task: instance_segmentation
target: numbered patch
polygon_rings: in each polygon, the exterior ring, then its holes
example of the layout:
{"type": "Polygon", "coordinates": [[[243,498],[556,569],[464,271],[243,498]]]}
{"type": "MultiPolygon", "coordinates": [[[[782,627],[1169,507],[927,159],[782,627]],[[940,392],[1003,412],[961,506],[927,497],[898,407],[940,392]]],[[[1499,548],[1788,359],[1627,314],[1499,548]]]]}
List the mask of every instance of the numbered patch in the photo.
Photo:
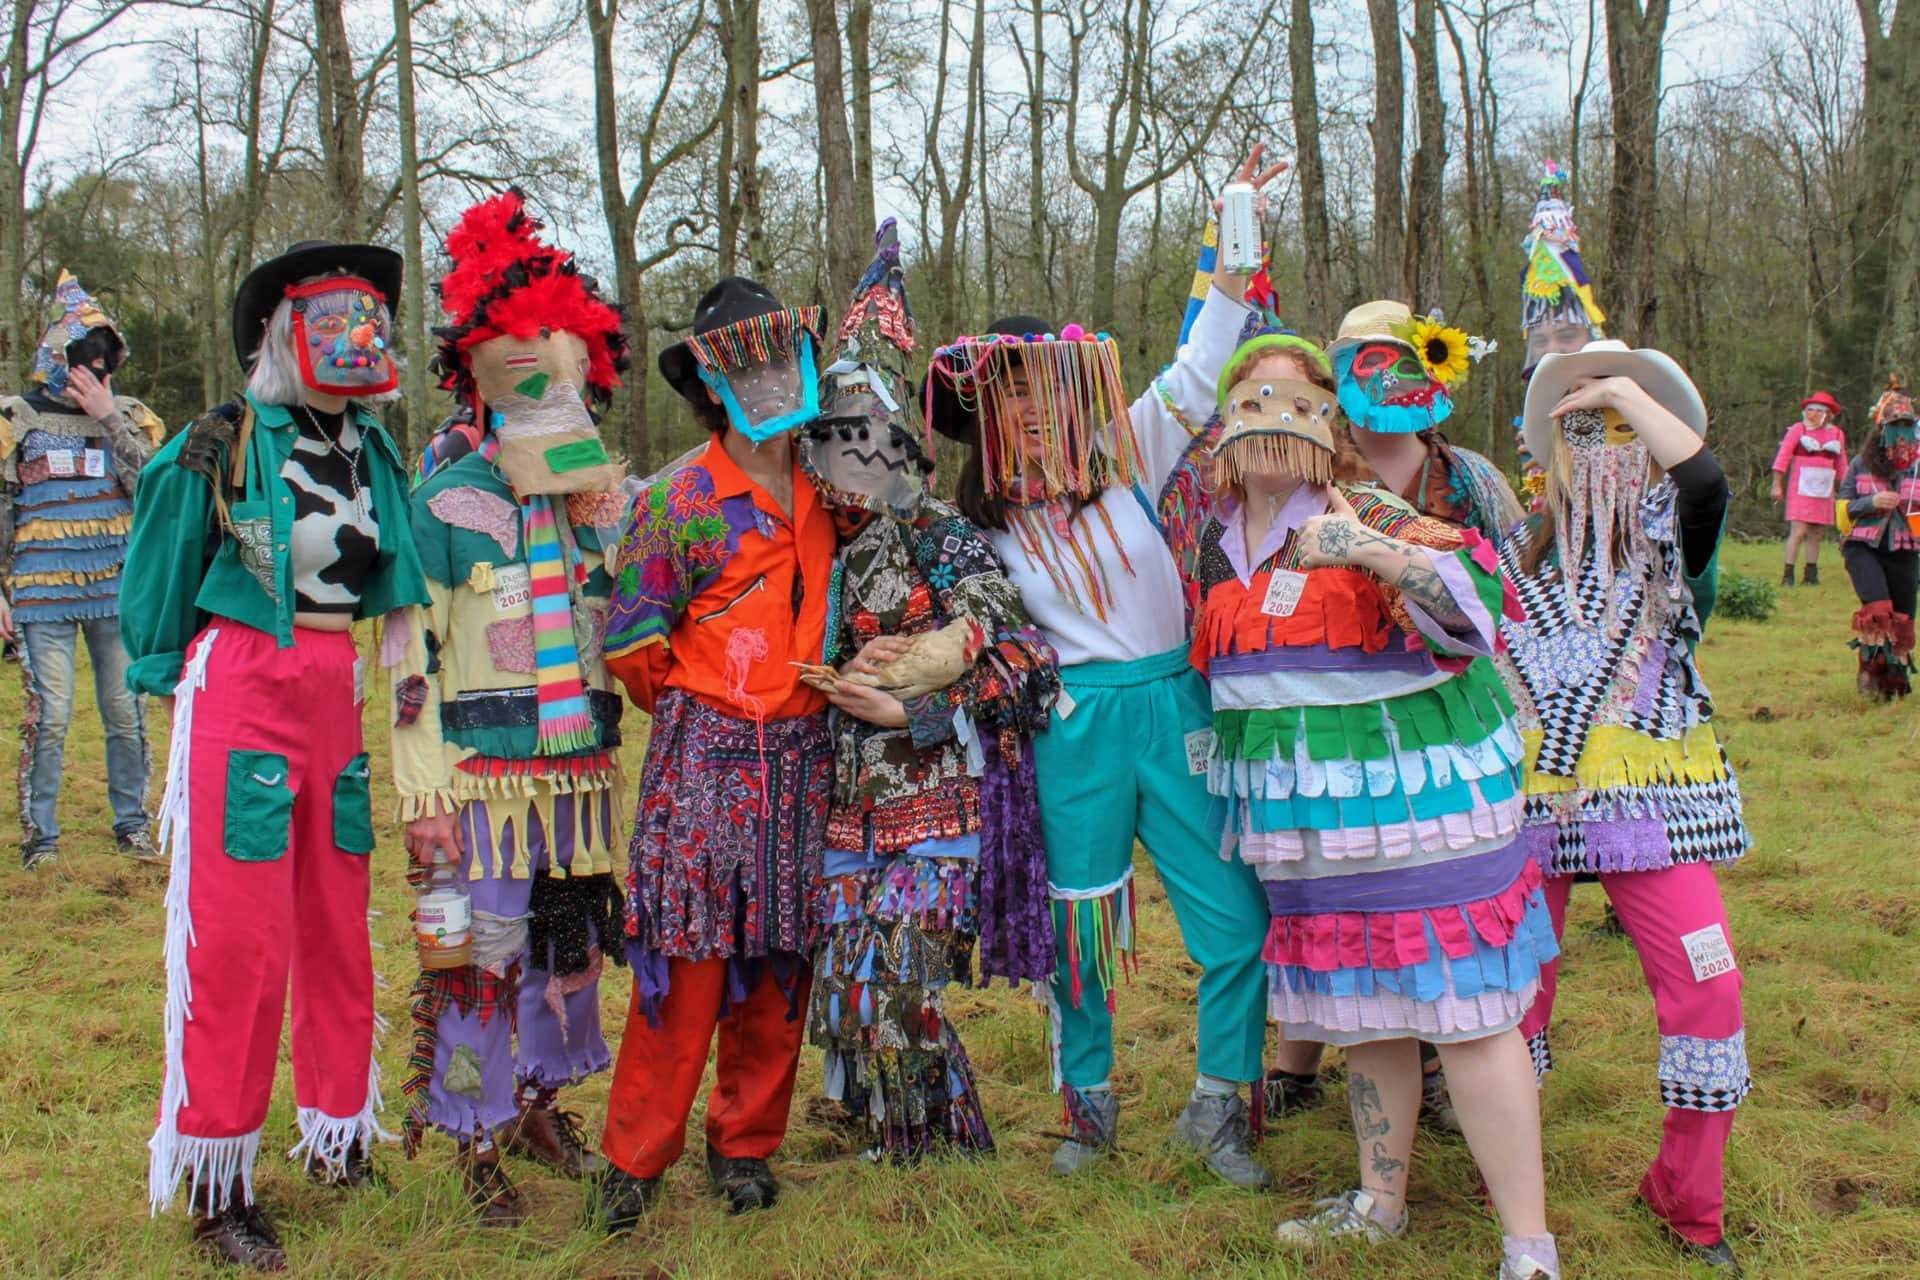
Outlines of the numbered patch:
{"type": "Polygon", "coordinates": [[[531,603],[531,569],[525,564],[509,564],[496,567],[494,571],[493,604],[497,612],[505,612],[531,603]]]}
{"type": "Polygon", "coordinates": [[[1189,774],[1193,776],[1205,775],[1214,744],[1214,734],[1209,728],[1186,733],[1184,741],[1189,774]]]}
{"type": "Polygon", "coordinates": [[[1687,954],[1696,982],[1701,982],[1728,973],[1735,972],[1737,966],[1722,925],[1716,923],[1693,932],[1682,935],[1680,940],[1687,954]]]}
{"type": "Polygon", "coordinates": [[[1268,588],[1261,607],[1263,613],[1275,617],[1290,617],[1296,610],[1302,598],[1307,580],[1306,573],[1276,569],[1271,576],[1268,588]]]}

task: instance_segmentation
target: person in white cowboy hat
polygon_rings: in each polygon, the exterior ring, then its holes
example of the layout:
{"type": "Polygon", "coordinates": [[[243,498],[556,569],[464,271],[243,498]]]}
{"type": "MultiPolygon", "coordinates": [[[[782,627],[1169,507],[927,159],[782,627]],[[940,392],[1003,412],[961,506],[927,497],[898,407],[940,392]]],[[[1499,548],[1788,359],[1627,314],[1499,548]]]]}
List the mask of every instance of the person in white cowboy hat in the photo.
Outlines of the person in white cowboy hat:
{"type": "MultiPolygon", "coordinates": [[[[1712,703],[1693,652],[1714,604],[1717,550],[1729,497],[1724,473],[1705,444],[1707,410],[1684,369],[1663,353],[1602,339],[1577,353],[1544,355],[1529,382],[1522,430],[1548,478],[1541,508],[1502,546],[1501,559],[1526,615],[1502,624],[1508,651],[1496,659],[1515,697],[1527,754],[1523,836],[1545,874],[1555,929],[1561,931],[1574,874],[1594,872],[1636,945],[1653,997],[1661,1041],[1656,1078],[1667,1110],[1660,1152],[1638,1188],[1641,1199],[1689,1256],[1732,1273],[1739,1265],[1723,1235],[1723,1157],[1735,1108],[1751,1088],[1744,1039],[1740,974],[1714,869],[1749,848],[1739,789],[1711,723],[1712,703]]],[[[1551,1067],[1547,1034],[1558,966],[1547,965],[1540,997],[1524,1022],[1538,1073],[1551,1067]]]]}

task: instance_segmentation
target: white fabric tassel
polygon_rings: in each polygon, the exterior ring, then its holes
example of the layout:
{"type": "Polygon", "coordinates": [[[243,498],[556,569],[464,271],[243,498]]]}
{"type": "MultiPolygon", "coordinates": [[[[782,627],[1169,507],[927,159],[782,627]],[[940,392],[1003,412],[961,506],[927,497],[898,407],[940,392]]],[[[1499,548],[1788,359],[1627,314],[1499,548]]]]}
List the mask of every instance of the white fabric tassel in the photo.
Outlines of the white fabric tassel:
{"type": "Polygon", "coordinates": [[[376,1012],[374,1018],[366,1102],[358,1114],[348,1117],[331,1116],[317,1108],[299,1107],[295,1116],[301,1140],[287,1152],[289,1159],[318,1159],[330,1175],[341,1175],[349,1151],[357,1145],[363,1154],[371,1154],[373,1141],[395,1142],[400,1139],[377,1123],[376,1113],[386,1108],[382,1092],[383,1070],[377,1056],[390,1026],[384,1016],[376,1012]]]}
{"type": "Polygon", "coordinates": [[[205,688],[207,664],[219,629],[209,629],[186,664],[176,690],[165,791],[160,808],[159,843],[170,850],[169,884],[165,900],[166,925],[164,951],[167,990],[163,1021],[165,1075],[158,1124],[150,1141],[149,1190],[151,1212],[156,1215],[170,1204],[183,1174],[191,1175],[190,1200],[203,1179],[208,1180],[215,1209],[225,1204],[234,1175],[239,1174],[251,1199],[251,1166],[259,1145],[259,1132],[225,1138],[183,1137],[178,1130],[178,1111],[189,1102],[183,1062],[184,1024],[191,1016],[192,987],[187,954],[197,943],[190,914],[191,849],[190,794],[192,724],[196,693],[205,688]]]}

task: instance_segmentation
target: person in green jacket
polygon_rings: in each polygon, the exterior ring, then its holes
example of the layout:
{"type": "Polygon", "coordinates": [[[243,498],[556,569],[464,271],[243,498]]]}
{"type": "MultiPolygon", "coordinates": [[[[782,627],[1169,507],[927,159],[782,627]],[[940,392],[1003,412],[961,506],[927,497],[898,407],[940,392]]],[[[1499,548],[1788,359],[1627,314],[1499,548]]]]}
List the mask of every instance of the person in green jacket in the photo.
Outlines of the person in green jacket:
{"type": "Polygon", "coordinates": [[[272,1090],[290,971],[294,1006],[291,1041],[300,1142],[292,1150],[313,1177],[334,1185],[365,1186],[380,1097],[367,910],[372,832],[369,759],[361,742],[364,666],[349,630],[353,622],[429,599],[409,528],[407,484],[400,454],[367,405],[392,391],[398,378],[388,347],[403,261],[386,248],[308,241],[255,268],[240,285],[232,312],[236,351],[249,378],[244,398],[201,415],[145,467],[137,494],[121,601],[130,688],[172,701],[173,723],[159,837],[170,858],[165,945],[164,1083],[149,1167],[149,1197],[157,1213],[187,1180],[197,1242],[217,1259],[269,1272],[285,1269],[285,1252],[255,1200],[252,1173],[272,1090]]]}

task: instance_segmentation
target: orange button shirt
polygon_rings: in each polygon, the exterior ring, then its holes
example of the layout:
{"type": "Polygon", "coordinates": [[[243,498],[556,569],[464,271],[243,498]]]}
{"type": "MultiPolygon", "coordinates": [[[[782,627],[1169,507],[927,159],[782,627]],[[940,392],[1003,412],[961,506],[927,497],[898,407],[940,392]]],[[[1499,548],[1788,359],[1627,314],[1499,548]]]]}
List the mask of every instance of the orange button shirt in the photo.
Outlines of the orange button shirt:
{"type": "Polygon", "coordinates": [[[731,716],[781,718],[818,712],[826,706],[824,696],[799,681],[793,662],[821,662],[827,623],[829,586],[836,541],[834,523],[796,460],[793,469],[794,512],[790,518],[764,489],[747,477],[716,440],[697,457],[650,487],[638,500],[616,550],[613,595],[605,643],[606,664],[641,708],[651,711],[666,688],[680,689],[731,716]]]}

